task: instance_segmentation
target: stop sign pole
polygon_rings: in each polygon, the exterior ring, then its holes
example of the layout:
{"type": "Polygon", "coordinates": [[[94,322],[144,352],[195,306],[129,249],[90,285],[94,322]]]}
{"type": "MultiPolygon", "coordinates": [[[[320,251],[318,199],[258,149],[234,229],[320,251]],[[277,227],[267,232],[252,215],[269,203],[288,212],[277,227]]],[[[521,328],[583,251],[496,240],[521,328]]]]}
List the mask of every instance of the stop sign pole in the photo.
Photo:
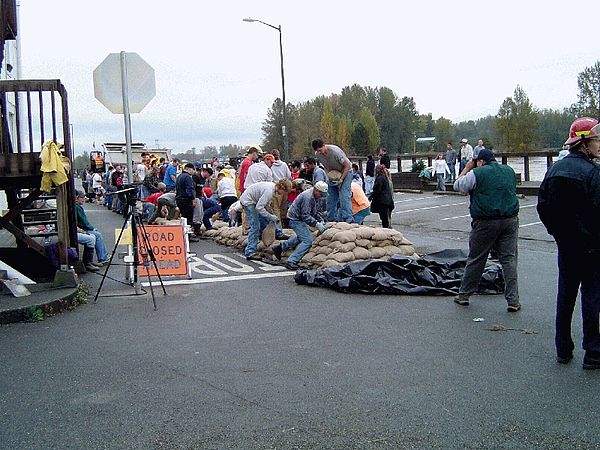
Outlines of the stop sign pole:
{"type": "Polygon", "coordinates": [[[123,103],[123,110],[125,131],[126,149],[127,162],[128,180],[130,184],[133,180],[133,171],[132,150],[131,146],[132,142],[131,133],[131,123],[129,105],[129,98],[127,76],[127,67],[126,52],[120,51],[121,84],[123,103]]]}

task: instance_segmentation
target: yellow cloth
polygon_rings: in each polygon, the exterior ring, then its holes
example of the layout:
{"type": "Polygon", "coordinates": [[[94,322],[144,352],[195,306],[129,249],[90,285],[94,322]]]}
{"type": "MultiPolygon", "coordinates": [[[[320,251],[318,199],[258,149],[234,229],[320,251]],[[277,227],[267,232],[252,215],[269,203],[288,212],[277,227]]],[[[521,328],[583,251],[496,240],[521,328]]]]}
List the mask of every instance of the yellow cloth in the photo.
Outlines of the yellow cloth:
{"type": "Polygon", "coordinates": [[[47,141],[43,146],[40,156],[42,164],[41,163],[42,179],[40,189],[45,192],[50,192],[53,185],[60,185],[68,181],[68,177],[66,173],[59,147],[54,141],[47,141]]]}

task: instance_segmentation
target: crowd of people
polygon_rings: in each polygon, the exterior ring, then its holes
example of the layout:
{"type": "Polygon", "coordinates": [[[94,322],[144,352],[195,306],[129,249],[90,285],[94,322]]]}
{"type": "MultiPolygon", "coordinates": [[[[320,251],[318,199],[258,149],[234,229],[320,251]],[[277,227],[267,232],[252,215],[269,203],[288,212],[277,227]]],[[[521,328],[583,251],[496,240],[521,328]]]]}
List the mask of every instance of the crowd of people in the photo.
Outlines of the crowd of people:
{"type": "MultiPolygon", "coordinates": [[[[369,155],[364,175],[339,146],[316,139],[311,144],[316,155],[302,161],[283,162],[277,149],[264,154],[258,145],[250,146],[239,167],[221,166],[215,159],[208,165],[159,160],[145,154],[135,168],[134,179],[144,221],[151,224],[159,218],[170,219],[183,215],[195,231],[189,240],[197,240],[202,228],[211,229],[214,220],[221,219],[232,225],[242,225],[249,238],[244,254],[248,260],[260,259],[256,249],[263,230],[272,223],[279,243],[272,252],[280,260],[284,251],[293,250],[285,266],[294,270],[313,243],[311,228],[322,234],[327,222],[338,221],[361,224],[370,213],[378,213],[383,227],[391,227],[391,214],[394,207],[389,158],[384,148],[380,149],[378,163],[369,155]],[[292,239],[283,232],[288,226],[296,233],[292,239]]],[[[558,246],[558,283],[555,344],[558,363],[567,364],[573,357],[574,345],[571,335],[571,325],[577,294],[581,290],[583,326],[584,369],[600,369],[600,229],[596,223],[600,213],[600,167],[596,162],[600,157],[600,125],[596,119],[584,117],[573,121],[565,146],[556,163],[549,168],[540,187],[537,209],[540,219],[558,246]]],[[[455,304],[468,306],[491,254],[502,266],[508,312],[520,311],[517,269],[519,214],[515,172],[510,166],[499,164],[480,138],[474,149],[462,138],[459,153],[448,142],[446,154],[439,154],[432,167],[440,190],[445,190],[444,182],[452,181],[454,190],[470,195],[471,228],[466,266],[455,304]],[[455,178],[455,164],[459,162],[459,173],[455,178]]],[[[86,182],[87,192],[77,191],[78,240],[84,247],[83,260],[87,269],[95,271],[106,262],[107,253],[102,236],[86,217],[82,205],[86,200],[100,203],[118,213],[125,213],[129,204],[121,192],[127,178],[121,166],[114,166],[105,173],[88,173],[86,182]],[[95,251],[98,263],[92,262],[95,251]]]]}
{"type": "MultiPolygon", "coordinates": [[[[296,237],[285,244],[286,249],[296,245],[301,249],[310,248],[308,234],[298,222],[320,229],[326,221],[340,221],[362,224],[370,212],[379,213],[383,227],[391,227],[391,212],[394,207],[389,158],[384,147],[380,149],[378,163],[369,155],[364,175],[357,164],[352,164],[343,150],[338,146],[316,139],[311,143],[315,155],[302,161],[282,162],[279,150],[275,149],[265,153],[258,145],[249,146],[238,167],[221,164],[215,159],[209,163],[182,163],[177,157],[169,161],[146,153],[141,153],[141,161],[134,161],[132,183],[128,181],[127,168],[120,165],[109,166],[105,172],[94,172],[86,168],[83,178],[84,191],[79,193],[82,200],[103,205],[114,213],[126,215],[131,206],[127,190],[136,189],[137,207],[143,221],[149,224],[185,217],[193,232],[188,238],[193,242],[199,240],[203,230],[210,230],[215,220],[223,220],[231,226],[241,225],[248,236],[248,244],[244,253],[248,259],[257,259],[256,248],[263,229],[272,221],[275,225],[276,238],[283,241],[289,238],[282,229],[290,227],[296,232],[296,237]],[[308,202],[312,220],[306,214],[308,202]]],[[[92,270],[94,264],[101,264],[106,256],[101,251],[97,263],[90,262],[86,252],[86,267],[92,270]]],[[[306,251],[301,251],[287,263],[294,267],[306,251]]],[[[83,236],[81,241],[87,240],[90,249],[90,238],[83,236]]],[[[89,230],[82,230],[88,236],[89,230]]]]}

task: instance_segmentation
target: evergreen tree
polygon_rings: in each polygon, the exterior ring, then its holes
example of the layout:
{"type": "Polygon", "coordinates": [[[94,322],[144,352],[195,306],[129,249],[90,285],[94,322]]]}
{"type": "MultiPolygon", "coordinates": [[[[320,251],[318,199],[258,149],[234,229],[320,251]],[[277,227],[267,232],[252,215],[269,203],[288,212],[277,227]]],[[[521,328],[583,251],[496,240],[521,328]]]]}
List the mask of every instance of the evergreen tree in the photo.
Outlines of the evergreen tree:
{"type": "Polygon", "coordinates": [[[434,124],[434,130],[433,134],[436,139],[436,145],[437,151],[445,151],[447,142],[453,142],[455,145],[455,136],[456,132],[455,128],[453,124],[450,120],[443,117],[440,117],[434,124]]]}
{"type": "Polygon", "coordinates": [[[333,112],[332,102],[328,100],[325,102],[321,116],[320,126],[321,130],[320,135],[324,142],[332,143],[336,136],[335,119],[333,112]]]}
{"type": "Polygon", "coordinates": [[[412,152],[415,144],[416,134],[418,127],[419,117],[413,97],[403,97],[400,101],[396,108],[398,112],[399,120],[398,124],[399,146],[396,151],[405,153],[412,152]]]}
{"type": "Polygon", "coordinates": [[[354,128],[351,139],[351,144],[352,154],[359,155],[369,155],[369,140],[367,131],[364,125],[360,121],[354,128]]]}
{"type": "Polygon", "coordinates": [[[579,116],[600,117],[600,108],[599,104],[600,96],[600,61],[597,61],[593,66],[585,68],[578,76],[577,82],[579,91],[578,96],[578,102],[573,106],[579,116]]]}

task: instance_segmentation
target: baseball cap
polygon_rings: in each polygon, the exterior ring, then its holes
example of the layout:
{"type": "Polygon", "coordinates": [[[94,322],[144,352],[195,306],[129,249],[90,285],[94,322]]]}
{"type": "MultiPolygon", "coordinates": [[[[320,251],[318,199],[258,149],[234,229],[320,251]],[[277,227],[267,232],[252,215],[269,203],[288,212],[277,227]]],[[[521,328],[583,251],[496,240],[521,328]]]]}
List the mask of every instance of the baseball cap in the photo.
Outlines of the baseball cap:
{"type": "Polygon", "coordinates": [[[76,197],[85,197],[86,195],[82,190],[76,189],[75,191],[76,197]]]}
{"type": "Polygon", "coordinates": [[[329,192],[328,191],[328,184],[322,181],[317,181],[314,186],[314,188],[323,193],[329,192]]]}
{"type": "Polygon", "coordinates": [[[482,149],[478,154],[476,160],[482,160],[487,163],[488,162],[495,159],[494,155],[492,151],[488,149],[482,149]]]}
{"type": "Polygon", "coordinates": [[[464,143],[468,143],[468,139],[464,138],[459,142],[464,143]]]}

